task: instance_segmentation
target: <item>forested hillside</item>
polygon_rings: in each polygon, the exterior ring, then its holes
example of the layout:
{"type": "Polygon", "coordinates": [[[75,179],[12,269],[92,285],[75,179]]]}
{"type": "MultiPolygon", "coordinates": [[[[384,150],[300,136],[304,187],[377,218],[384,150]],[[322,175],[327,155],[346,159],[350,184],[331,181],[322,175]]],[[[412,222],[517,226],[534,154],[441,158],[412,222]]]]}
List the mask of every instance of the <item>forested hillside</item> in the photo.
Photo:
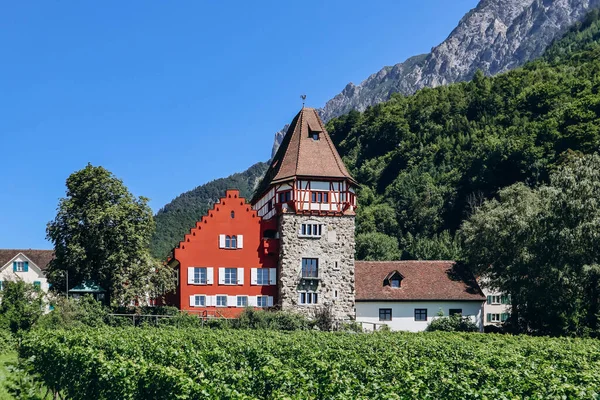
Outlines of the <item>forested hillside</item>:
{"type": "Polygon", "coordinates": [[[190,191],[182,194],[160,210],[155,217],[156,223],[156,231],[152,239],[151,248],[153,256],[159,258],[164,259],[172,249],[207,211],[209,207],[224,194],[227,189],[239,189],[242,196],[249,199],[257,183],[266,171],[268,165],[264,163],[257,163],[242,173],[237,173],[225,178],[218,179],[197,187],[190,191]]]}
{"type": "Polygon", "coordinates": [[[327,128],[351,172],[363,186],[359,196],[360,207],[357,217],[357,257],[363,259],[394,258],[453,259],[458,257],[459,247],[454,234],[472,210],[484,200],[495,197],[500,189],[519,181],[532,186],[547,181],[549,172],[569,158],[570,153],[590,153],[598,150],[600,141],[600,18],[597,10],[590,13],[585,21],[576,25],[561,39],[552,44],[542,58],[519,69],[491,78],[477,73],[472,81],[433,89],[424,89],[411,96],[394,95],[389,101],[370,108],[363,113],[353,111],[328,123],[327,128]]]}

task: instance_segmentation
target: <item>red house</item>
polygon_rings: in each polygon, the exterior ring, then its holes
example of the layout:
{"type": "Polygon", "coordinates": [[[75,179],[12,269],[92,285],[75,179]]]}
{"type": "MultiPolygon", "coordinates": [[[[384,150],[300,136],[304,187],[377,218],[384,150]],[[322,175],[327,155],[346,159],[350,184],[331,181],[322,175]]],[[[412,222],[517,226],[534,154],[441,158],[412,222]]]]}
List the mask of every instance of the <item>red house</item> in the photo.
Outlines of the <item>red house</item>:
{"type": "Polygon", "coordinates": [[[227,190],[225,197],[221,198],[195,226],[174,251],[171,263],[176,269],[178,282],[176,294],[168,301],[181,309],[207,316],[235,317],[241,313],[245,307],[251,306],[261,308],[270,307],[277,303],[277,266],[279,254],[276,223],[262,220],[237,190],[227,190]]]}

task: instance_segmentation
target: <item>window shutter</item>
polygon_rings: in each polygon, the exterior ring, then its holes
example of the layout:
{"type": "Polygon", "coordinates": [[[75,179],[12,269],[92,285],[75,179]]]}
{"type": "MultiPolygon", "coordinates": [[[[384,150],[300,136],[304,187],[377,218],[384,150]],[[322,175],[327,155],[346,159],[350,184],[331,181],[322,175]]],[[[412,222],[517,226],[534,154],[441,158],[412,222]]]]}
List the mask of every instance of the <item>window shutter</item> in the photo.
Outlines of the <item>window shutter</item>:
{"type": "Polygon", "coordinates": [[[206,295],[205,298],[205,306],[209,307],[214,305],[214,296],[210,295],[206,295]]]}
{"type": "Polygon", "coordinates": [[[257,303],[256,296],[248,296],[248,306],[256,307],[257,305],[257,303]]]}
{"type": "Polygon", "coordinates": [[[188,267],[187,271],[188,273],[188,281],[187,279],[188,284],[194,284],[194,267],[188,267]]]}
{"type": "Polygon", "coordinates": [[[511,303],[512,305],[511,300],[511,295],[509,295],[511,294],[507,295],[507,303],[505,303],[510,305],[511,303]]]}
{"type": "Polygon", "coordinates": [[[225,248],[225,236],[226,235],[222,234],[220,235],[219,236],[219,247],[221,248],[225,248]]]}
{"type": "Polygon", "coordinates": [[[506,313],[502,313],[501,316],[501,322],[505,322],[507,320],[508,316],[508,314],[506,313]]]}
{"type": "Polygon", "coordinates": [[[487,322],[491,322],[491,315],[492,314],[488,313],[486,315],[486,320],[487,322]]]}
{"type": "Polygon", "coordinates": [[[237,248],[242,249],[243,247],[243,235],[237,235],[237,248]]]}
{"type": "Polygon", "coordinates": [[[17,263],[15,260],[13,263],[13,272],[17,272],[17,263]]]}
{"type": "Polygon", "coordinates": [[[273,296],[268,296],[268,307],[272,307],[273,305],[273,296]]]}
{"type": "Polygon", "coordinates": [[[487,298],[487,304],[491,304],[492,303],[492,299],[490,298],[493,296],[488,295],[487,298]]]}
{"type": "Polygon", "coordinates": [[[506,297],[505,295],[501,295],[501,304],[506,304],[506,297]]]}
{"type": "Polygon", "coordinates": [[[244,283],[244,268],[238,268],[237,271],[237,281],[238,285],[243,285],[244,283]]]}
{"type": "Polygon", "coordinates": [[[257,268],[252,268],[251,271],[251,285],[257,285],[257,268]]]}
{"type": "Polygon", "coordinates": [[[24,272],[28,272],[28,263],[26,260],[23,264],[23,270],[24,272]]]}
{"type": "Polygon", "coordinates": [[[276,268],[270,268],[269,275],[269,281],[270,285],[276,285],[276,268]]]}
{"type": "Polygon", "coordinates": [[[223,267],[219,268],[218,267],[219,274],[219,278],[218,276],[219,282],[219,284],[225,284],[225,268],[221,268],[223,267]]]}
{"type": "Polygon", "coordinates": [[[190,295],[190,307],[194,307],[195,305],[195,295],[190,295]]]}
{"type": "Polygon", "coordinates": [[[213,276],[214,274],[214,268],[212,267],[207,267],[207,284],[213,284],[214,282],[213,276]]]}
{"type": "Polygon", "coordinates": [[[234,306],[234,308],[237,304],[237,296],[233,295],[234,296],[227,296],[227,306],[229,307],[234,306]]]}

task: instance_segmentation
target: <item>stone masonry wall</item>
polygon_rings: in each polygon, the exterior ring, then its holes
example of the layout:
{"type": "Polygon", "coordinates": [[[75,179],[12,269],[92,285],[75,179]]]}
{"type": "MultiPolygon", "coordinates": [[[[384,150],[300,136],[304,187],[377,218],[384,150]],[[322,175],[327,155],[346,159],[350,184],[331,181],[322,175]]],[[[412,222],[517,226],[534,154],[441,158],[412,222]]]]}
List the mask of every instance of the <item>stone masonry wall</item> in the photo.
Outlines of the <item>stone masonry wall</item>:
{"type": "Polygon", "coordinates": [[[355,318],[355,286],[354,263],[355,241],[355,221],[354,216],[333,217],[313,216],[304,216],[291,213],[282,213],[279,218],[280,244],[280,251],[278,271],[280,278],[278,282],[279,296],[279,304],[282,310],[298,312],[311,317],[318,308],[330,305],[336,319],[355,318]],[[305,280],[301,279],[302,263],[302,258],[318,258],[319,281],[305,280]],[[320,238],[309,238],[299,236],[301,224],[310,222],[322,224],[322,234],[320,238]],[[315,291],[318,295],[318,304],[304,305],[299,305],[299,291],[315,291]]]}

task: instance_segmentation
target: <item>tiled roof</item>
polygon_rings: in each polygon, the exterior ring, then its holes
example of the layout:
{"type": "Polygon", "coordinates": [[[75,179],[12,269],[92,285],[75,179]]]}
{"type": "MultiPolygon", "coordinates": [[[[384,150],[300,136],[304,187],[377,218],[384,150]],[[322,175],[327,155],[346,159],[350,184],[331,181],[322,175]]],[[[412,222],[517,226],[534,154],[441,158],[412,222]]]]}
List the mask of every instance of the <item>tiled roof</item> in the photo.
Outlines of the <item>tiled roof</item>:
{"type": "Polygon", "coordinates": [[[485,297],[471,273],[458,266],[452,261],[386,261],[382,262],[358,261],[355,264],[356,301],[374,301],[378,300],[387,301],[438,300],[484,301],[485,297]],[[393,271],[398,271],[403,277],[400,288],[393,288],[384,285],[384,279],[393,271]]]}
{"type": "Polygon", "coordinates": [[[315,109],[311,108],[303,108],[293,120],[265,176],[261,182],[252,201],[254,203],[266,192],[271,184],[286,181],[295,177],[304,177],[346,179],[356,183],[347,170],[333,143],[315,109]],[[312,140],[312,132],[318,132],[320,140],[312,140]]]}
{"type": "Polygon", "coordinates": [[[0,249],[0,268],[6,264],[17,255],[21,253],[27,257],[41,269],[45,270],[50,262],[53,258],[54,254],[54,250],[44,250],[22,249],[0,249]]]}

